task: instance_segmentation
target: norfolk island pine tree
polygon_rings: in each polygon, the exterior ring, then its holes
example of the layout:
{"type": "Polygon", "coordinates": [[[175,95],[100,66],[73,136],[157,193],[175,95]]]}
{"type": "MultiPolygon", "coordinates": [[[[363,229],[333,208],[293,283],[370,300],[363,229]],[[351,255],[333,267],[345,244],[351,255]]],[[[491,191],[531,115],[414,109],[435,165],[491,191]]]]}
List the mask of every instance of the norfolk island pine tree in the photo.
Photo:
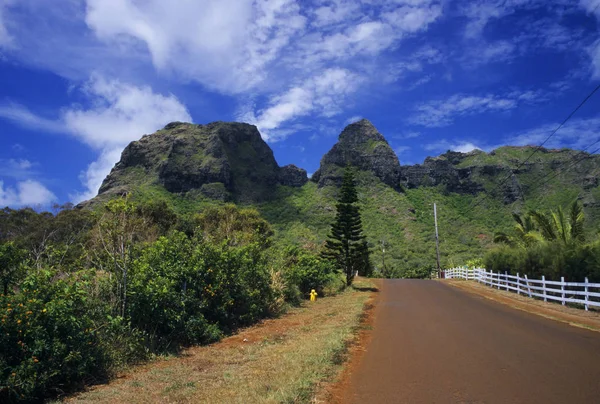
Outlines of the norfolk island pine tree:
{"type": "Polygon", "coordinates": [[[357,271],[362,275],[369,275],[371,271],[370,253],[366,239],[363,233],[361,216],[359,207],[357,206],[358,198],[352,167],[348,165],[345,169],[341,188],[336,207],[337,212],[325,245],[323,256],[333,261],[337,269],[343,272],[346,276],[346,285],[350,286],[357,271]]]}

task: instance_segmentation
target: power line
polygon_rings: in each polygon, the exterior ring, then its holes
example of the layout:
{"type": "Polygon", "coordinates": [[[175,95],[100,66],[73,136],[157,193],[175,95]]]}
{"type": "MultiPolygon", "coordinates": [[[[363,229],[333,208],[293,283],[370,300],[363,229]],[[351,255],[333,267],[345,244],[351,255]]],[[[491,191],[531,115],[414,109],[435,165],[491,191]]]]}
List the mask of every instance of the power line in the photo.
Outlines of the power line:
{"type": "Polygon", "coordinates": [[[470,211],[478,206],[492,193],[497,190],[509,180],[514,175],[513,173],[525,165],[531,158],[534,155],[556,134],[581,108],[600,88],[600,84],[598,84],[578,105],[546,138],[540,145],[536,147],[534,151],[522,162],[517,166],[514,170],[509,168],[511,172],[508,176],[497,185],[490,191],[484,195],[484,196],[481,200],[470,207],[470,211]]]}
{"type": "MultiPolygon", "coordinates": [[[[600,143],[600,138],[586,148],[585,150],[580,153],[581,158],[575,161],[564,169],[563,171],[558,171],[544,182],[540,183],[536,186],[532,187],[529,191],[532,191],[540,188],[559,175],[564,173],[587,158],[588,155],[592,155],[600,151],[600,148],[598,148],[588,154],[584,151],[597,144],[600,143]]],[[[548,174],[538,179],[542,180],[550,174],[548,174]]]]}

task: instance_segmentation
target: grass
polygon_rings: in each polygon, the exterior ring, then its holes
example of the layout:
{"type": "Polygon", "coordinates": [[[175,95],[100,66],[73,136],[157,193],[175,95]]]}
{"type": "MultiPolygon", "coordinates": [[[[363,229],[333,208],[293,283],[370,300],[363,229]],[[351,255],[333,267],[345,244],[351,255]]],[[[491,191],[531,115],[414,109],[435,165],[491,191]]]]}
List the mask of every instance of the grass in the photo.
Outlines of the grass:
{"type": "Polygon", "coordinates": [[[281,318],[268,320],[213,345],[188,349],[180,356],[163,359],[140,367],[107,385],[98,386],[66,401],[77,403],[142,403],[153,402],[234,403],[307,403],[311,401],[320,383],[329,379],[340,369],[345,357],[347,347],[354,337],[373,285],[367,280],[358,280],[355,286],[336,296],[319,299],[314,303],[306,302],[302,307],[293,309],[281,318]]]}

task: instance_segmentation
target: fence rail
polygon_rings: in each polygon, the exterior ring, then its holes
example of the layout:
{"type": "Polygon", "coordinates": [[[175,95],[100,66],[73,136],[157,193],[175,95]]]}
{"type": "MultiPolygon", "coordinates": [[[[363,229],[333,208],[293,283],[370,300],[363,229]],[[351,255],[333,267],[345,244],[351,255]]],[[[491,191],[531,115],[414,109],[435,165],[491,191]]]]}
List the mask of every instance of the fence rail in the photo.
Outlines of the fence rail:
{"type": "Polygon", "coordinates": [[[522,278],[517,272],[517,275],[511,275],[490,271],[480,268],[473,269],[461,268],[454,268],[444,271],[445,278],[450,279],[457,279],[474,280],[478,282],[497,289],[515,292],[532,298],[536,297],[544,300],[545,302],[549,301],[560,302],[563,306],[567,303],[581,304],[587,312],[590,306],[600,307],[600,283],[589,283],[587,277],[584,282],[565,282],[564,277],[559,281],[554,281],[546,280],[543,275],[541,279],[529,279],[525,274],[522,278]]]}

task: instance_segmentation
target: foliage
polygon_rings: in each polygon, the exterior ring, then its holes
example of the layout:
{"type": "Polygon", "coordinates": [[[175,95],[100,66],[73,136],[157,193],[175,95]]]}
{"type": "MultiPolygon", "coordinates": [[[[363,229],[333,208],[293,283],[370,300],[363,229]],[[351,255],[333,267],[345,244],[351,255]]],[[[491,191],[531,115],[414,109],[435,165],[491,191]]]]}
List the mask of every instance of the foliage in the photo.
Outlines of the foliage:
{"type": "Polygon", "coordinates": [[[334,282],[337,277],[335,274],[335,269],[331,261],[324,259],[318,255],[299,248],[289,248],[287,253],[285,277],[288,285],[293,285],[297,286],[302,295],[307,297],[313,288],[321,297],[326,287],[334,282]]]}
{"type": "Polygon", "coordinates": [[[140,215],[135,206],[125,197],[107,202],[92,232],[92,245],[93,263],[96,268],[101,269],[111,274],[116,281],[113,293],[114,307],[117,313],[124,317],[126,312],[127,302],[128,273],[135,254],[135,250],[138,243],[152,239],[156,233],[146,217],[140,215]]]}
{"type": "Polygon", "coordinates": [[[26,251],[17,247],[13,242],[0,243],[0,285],[5,296],[9,293],[9,287],[13,286],[18,281],[20,276],[23,274],[22,263],[26,255],[26,251]]]}
{"type": "Polygon", "coordinates": [[[223,206],[213,207],[207,208],[200,214],[196,218],[198,229],[204,239],[210,242],[218,244],[225,241],[229,246],[241,245],[253,242],[257,242],[266,247],[273,234],[271,227],[267,221],[265,221],[255,209],[239,209],[233,204],[227,204],[223,206]]]}
{"type": "Polygon", "coordinates": [[[41,399],[49,393],[57,393],[72,387],[84,380],[105,376],[105,359],[100,342],[97,324],[90,315],[90,303],[88,295],[89,275],[85,274],[67,279],[58,279],[55,271],[33,271],[21,284],[21,291],[17,294],[0,297],[0,313],[2,328],[0,337],[0,402],[41,399]]]}
{"type": "Polygon", "coordinates": [[[346,285],[350,286],[356,272],[367,275],[371,273],[370,253],[365,236],[363,234],[361,215],[357,205],[358,199],[352,168],[348,166],[345,170],[339,197],[336,206],[337,211],[335,220],[331,226],[331,232],[326,242],[323,255],[334,263],[337,269],[346,275],[346,285]]]}
{"type": "Polygon", "coordinates": [[[518,215],[513,215],[516,222],[514,236],[505,235],[497,235],[496,241],[505,245],[488,252],[485,257],[486,268],[495,271],[514,273],[520,272],[535,277],[544,276],[548,279],[557,280],[562,276],[572,281],[582,281],[584,277],[597,279],[600,257],[597,242],[585,244],[584,221],[585,217],[581,206],[576,199],[570,205],[566,214],[560,206],[554,211],[546,212],[532,210],[523,219],[518,215]]]}
{"type": "Polygon", "coordinates": [[[182,233],[176,232],[167,237],[162,237],[144,250],[132,268],[130,288],[130,302],[128,312],[133,326],[147,333],[152,340],[153,349],[164,349],[170,345],[212,342],[241,326],[250,324],[269,314],[269,309],[273,296],[270,289],[270,274],[260,247],[256,243],[232,248],[223,242],[217,245],[190,240],[182,233]]]}

